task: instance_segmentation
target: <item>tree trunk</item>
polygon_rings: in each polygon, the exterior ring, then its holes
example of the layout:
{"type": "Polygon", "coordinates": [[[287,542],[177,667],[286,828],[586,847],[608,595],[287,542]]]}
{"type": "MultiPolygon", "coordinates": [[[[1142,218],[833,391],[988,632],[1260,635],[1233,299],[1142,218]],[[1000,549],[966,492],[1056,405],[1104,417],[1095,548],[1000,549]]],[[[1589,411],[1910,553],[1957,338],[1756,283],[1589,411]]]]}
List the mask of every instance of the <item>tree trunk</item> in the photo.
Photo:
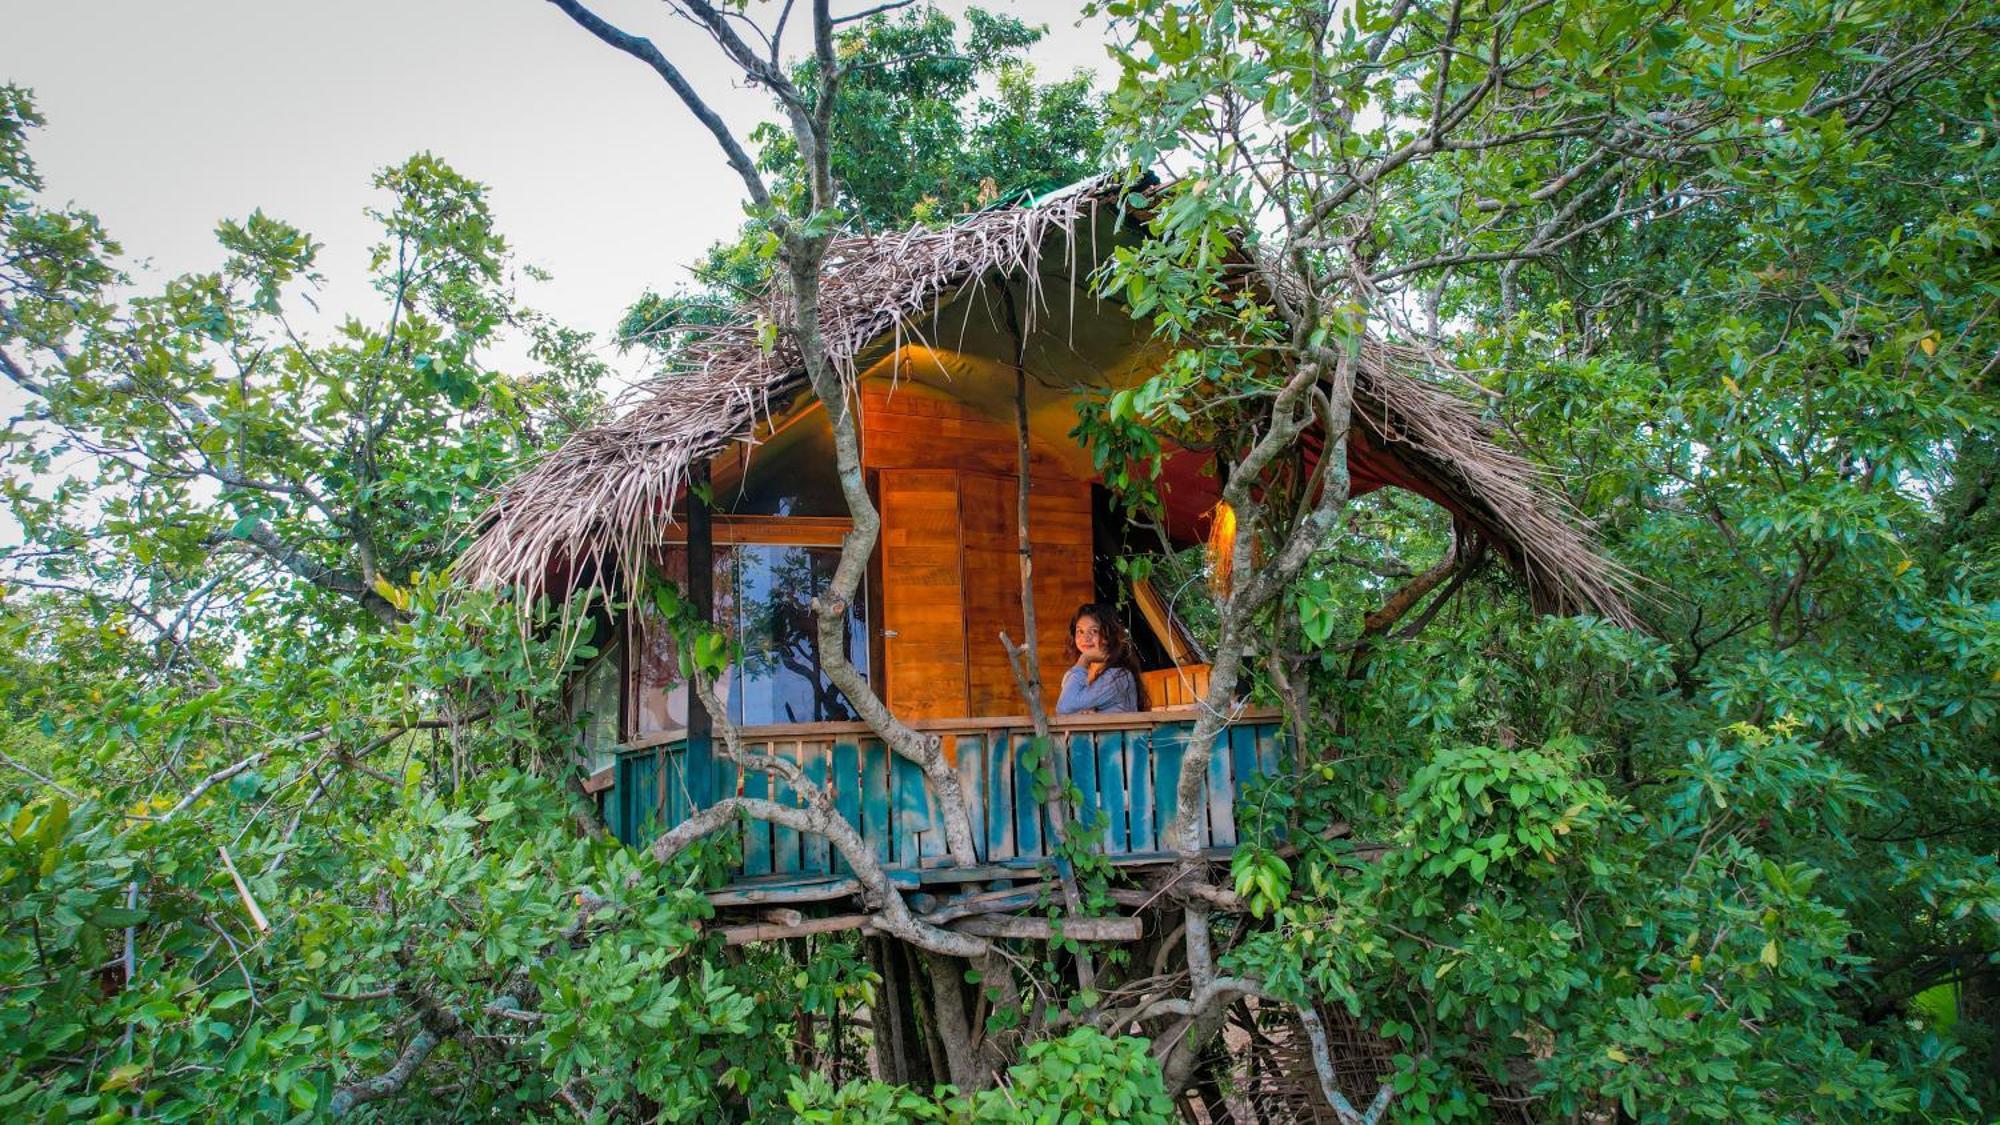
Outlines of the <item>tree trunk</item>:
{"type": "Polygon", "coordinates": [[[877,1077],[885,1082],[927,1091],[937,1083],[939,1076],[932,1066],[916,1010],[922,1000],[920,983],[913,972],[906,944],[898,940],[878,937],[867,940],[868,959],[881,980],[872,1013],[874,1069],[877,1077]]]}
{"type": "Polygon", "coordinates": [[[973,1045],[965,994],[964,974],[967,963],[956,957],[921,951],[917,954],[925,963],[931,986],[934,1039],[940,1043],[952,1084],[963,1091],[979,1090],[991,1085],[993,1078],[981,1064],[973,1045]]]}

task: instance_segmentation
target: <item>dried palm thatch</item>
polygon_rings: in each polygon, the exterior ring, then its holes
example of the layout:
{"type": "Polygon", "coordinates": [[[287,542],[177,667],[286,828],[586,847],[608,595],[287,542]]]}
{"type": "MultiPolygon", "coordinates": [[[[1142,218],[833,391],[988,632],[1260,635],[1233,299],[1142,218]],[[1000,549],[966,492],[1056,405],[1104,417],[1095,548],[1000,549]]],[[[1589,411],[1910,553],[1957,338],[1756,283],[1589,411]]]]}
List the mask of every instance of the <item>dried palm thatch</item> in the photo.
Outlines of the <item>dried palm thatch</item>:
{"type": "MultiPolygon", "coordinates": [[[[524,599],[540,595],[549,579],[609,563],[619,581],[633,580],[689,478],[690,466],[746,438],[806,381],[796,342],[769,326],[788,323],[789,302],[778,286],[730,322],[708,329],[681,350],[681,368],[646,384],[619,418],[579,433],[508,487],[481,521],[479,536],[457,564],[457,573],[472,584],[514,588],[524,599]]],[[[1077,268],[1078,229],[1116,194],[1106,181],[1092,181],[1028,207],[982,211],[947,228],[838,239],[829,248],[822,280],[821,323],[828,357],[852,380],[856,359],[884,336],[899,335],[924,309],[995,272],[1036,282],[1045,245],[1059,234],[1077,268]]]]}
{"type": "MultiPolygon", "coordinates": [[[[456,565],[459,576],[474,585],[513,589],[525,605],[545,594],[561,595],[584,576],[630,590],[696,464],[751,436],[805,384],[801,357],[789,336],[770,327],[787,323],[790,309],[780,286],[684,346],[681,367],[643,386],[620,417],[582,431],[506,488],[480,522],[478,536],[456,565]]],[[[1371,339],[1363,351],[1355,414],[1369,441],[1496,543],[1526,578],[1538,608],[1558,612],[1594,612],[1628,623],[1626,573],[1597,555],[1535,465],[1496,446],[1472,406],[1413,373],[1430,365],[1415,354],[1371,339]]],[[[945,228],[839,239],[829,249],[822,285],[822,328],[829,356],[851,383],[859,360],[886,342],[899,343],[925,316],[963,291],[995,277],[1015,278],[1029,286],[1028,317],[1041,300],[1038,287],[1045,261],[1059,254],[1072,280],[1086,276],[1098,259],[1090,240],[1099,214],[1120,206],[1121,188],[1109,179],[1085,182],[1029,206],[983,211],[945,228]]]]}
{"type": "Polygon", "coordinates": [[[1637,583],[1634,574],[1596,552],[1547,469],[1497,444],[1475,407],[1437,383],[1411,374],[1435,365],[1417,350],[1371,341],[1378,362],[1361,364],[1356,383],[1353,418],[1372,446],[1392,452],[1396,463],[1497,547],[1527,583],[1536,610],[1558,614],[1596,613],[1622,626],[1637,626],[1627,600],[1637,583]]]}

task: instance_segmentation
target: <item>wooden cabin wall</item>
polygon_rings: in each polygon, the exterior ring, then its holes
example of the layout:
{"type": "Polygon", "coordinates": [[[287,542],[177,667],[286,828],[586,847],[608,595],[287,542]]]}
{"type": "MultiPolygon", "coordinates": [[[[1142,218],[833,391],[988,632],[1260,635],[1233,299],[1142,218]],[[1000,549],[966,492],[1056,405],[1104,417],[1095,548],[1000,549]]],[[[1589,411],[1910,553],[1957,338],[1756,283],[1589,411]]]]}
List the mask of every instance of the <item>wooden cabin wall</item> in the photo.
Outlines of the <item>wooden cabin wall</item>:
{"type": "MultiPolygon", "coordinates": [[[[923,718],[1023,714],[1026,709],[997,636],[1003,630],[1019,641],[1023,632],[1018,561],[1017,493],[1018,437],[1015,428],[921,385],[904,383],[893,390],[882,384],[864,386],[861,417],[864,466],[875,475],[882,512],[882,621],[888,704],[902,718],[923,718]]],[[[1031,458],[1030,538],[1034,551],[1037,648],[1051,706],[1064,666],[1065,632],[1071,611],[1092,596],[1090,486],[1038,449],[1031,458]]]]}

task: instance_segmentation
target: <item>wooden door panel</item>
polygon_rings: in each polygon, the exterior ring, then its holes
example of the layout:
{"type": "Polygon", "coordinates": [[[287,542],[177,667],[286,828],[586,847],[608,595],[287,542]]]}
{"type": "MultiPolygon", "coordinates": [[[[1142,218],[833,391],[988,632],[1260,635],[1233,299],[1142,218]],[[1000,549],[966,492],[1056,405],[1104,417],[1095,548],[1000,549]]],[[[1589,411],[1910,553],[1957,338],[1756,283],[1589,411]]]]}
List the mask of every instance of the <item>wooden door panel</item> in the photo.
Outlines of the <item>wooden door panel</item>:
{"type": "MultiPolygon", "coordinates": [[[[998,637],[1003,630],[1018,643],[1025,638],[1020,589],[1016,477],[966,473],[961,479],[968,675],[973,716],[1024,714],[1027,708],[998,637]]],[[[1038,652],[1047,706],[1052,708],[1064,668],[1065,631],[1070,613],[1089,597],[1092,590],[1088,485],[1062,480],[1036,480],[1030,498],[1038,652]]]]}
{"type": "Polygon", "coordinates": [[[948,470],[894,470],[878,477],[882,515],[883,622],[888,706],[904,719],[963,716],[967,706],[966,656],[958,473],[948,470]]]}

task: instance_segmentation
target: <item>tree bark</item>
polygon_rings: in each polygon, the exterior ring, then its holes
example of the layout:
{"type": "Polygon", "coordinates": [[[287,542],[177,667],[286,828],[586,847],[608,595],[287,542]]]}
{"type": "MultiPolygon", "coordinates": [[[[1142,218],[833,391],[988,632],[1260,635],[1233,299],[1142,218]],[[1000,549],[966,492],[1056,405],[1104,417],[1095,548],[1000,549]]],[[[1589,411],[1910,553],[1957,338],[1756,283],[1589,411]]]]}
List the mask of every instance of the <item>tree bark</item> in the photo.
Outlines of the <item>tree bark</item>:
{"type": "MultiPolygon", "coordinates": [[[[1008,322],[1015,340],[1015,410],[1017,429],[1017,532],[1024,639],[1020,646],[1012,646],[1004,632],[1000,635],[1028,707],[1037,742],[1049,755],[1052,784],[1044,802],[1056,846],[1053,860],[1061,886],[1065,908],[1073,919],[1085,913],[1071,861],[1066,853],[1070,821],[1068,804],[1067,745],[1058,746],[1051,734],[1039,658],[1038,630],[1033,581],[1034,572],[1031,527],[1032,459],[1025,365],[1026,339],[1010,285],[1002,289],[1008,322]]],[[[1078,984],[1085,992],[1095,990],[1095,967],[1089,951],[1078,948],[1075,959],[1078,984]]]]}
{"type": "Polygon", "coordinates": [[[981,1066],[973,1046],[965,1001],[963,976],[965,963],[955,958],[924,952],[919,954],[928,972],[931,986],[933,1025],[944,1054],[951,1083],[962,1091],[984,1089],[991,1083],[992,1075],[981,1066]]]}
{"type": "Polygon", "coordinates": [[[901,944],[877,937],[868,941],[868,956],[880,981],[871,1013],[873,1068],[880,1081],[928,1091],[938,1078],[929,1063],[929,1054],[918,1043],[920,1037],[913,1002],[916,985],[901,944]]]}
{"type": "MultiPolygon", "coordinates": [[[[1164,835],[1179,856],[1188,881],[1206,882],[1205,866],[1200,857],[1203,795],[1215,741],[1232,716],[1244,649],[1254,617],[1289,587],[1336,527],[1350,490],[1347,450],[1357,358],[1347,350],[1336,354],[1322,347],[1309,350],[1273,401],[1268,421],[1247,452],[1230,467],[1221,498],[1237,512],[1238,534],[1233,549],[1234,586],[1218,603],[1218,640],[1211,669],[1210,688],[1190,739],[1176,784],[1177,807],[1164,835]],[[1257,540],[1262,532],[1263,502],[1255,491],[1276,459],[1294,448],[1298,438],[1316,418],[1325,432],[1318,496],[1300,497],[1311,509],[1293,527],[1267,563],[1257,568],[1257,540]],[[1330,387],[1321,387],[1325,375],[1331,375],[1330,387]]],[[[1221,1024],[1221,1014],[1198,1005],[1190,1014],[1162,1061],[1170,1092],[1184,1088],[1209,1038],[1221,1024]]],[[[1207,903],[1191,895],[1185,907],[1186,951],[1192,996],[1204,996],[1217,983],[1207,903]]]]}

